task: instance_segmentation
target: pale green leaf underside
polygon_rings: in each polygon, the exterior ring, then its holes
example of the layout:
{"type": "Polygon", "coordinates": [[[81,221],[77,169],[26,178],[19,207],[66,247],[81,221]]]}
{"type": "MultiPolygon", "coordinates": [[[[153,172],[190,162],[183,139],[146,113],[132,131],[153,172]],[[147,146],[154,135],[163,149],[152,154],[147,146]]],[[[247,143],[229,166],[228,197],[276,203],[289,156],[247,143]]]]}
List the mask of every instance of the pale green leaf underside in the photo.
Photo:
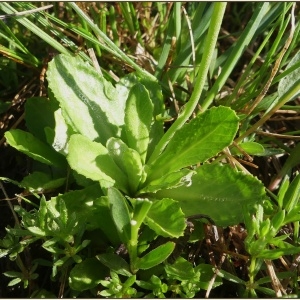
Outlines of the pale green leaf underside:
{"type": "Polygon", "coordinates": [[[159,235],[166,237],[178,237],[183,235],[184,230],[186,226],[184,215],[180,207],[176,201],[169,199],[161,199],[163,200],[154,201],[144,221],[145,225],[146,224],[159,235]]]}
{"type": "Polygon", "coordinates": [[[165,150],[150,167],[149,178],[152,180],[179,169],[205,161],[218,153],[231,143],[238,129],[238,119],[234,111],[227,107],[218,106],[220,107],[214,107],[199,115],[190,122],[177,131],[165,150]]]}
{"type": "Polygon", "coordinates": [[[228,165],[223,166],[219,165],[209,165],[204,165],[197,169],[197,173],[192,178],[192,185],[188,187],[183,186],[175,189],[163,190],[156,193],[154,197],[164,198],[168,197],[179,201],[180,206],[187,217],[196,214],[205,214],[209,216],[220,226],[227,226],[236,224],[243,221],[244,208],[248,209],[251,214],[251,207],[254,203],[259,202],[266,198],[263,184],[257,179],[250,175],[246,175],[241,172],[237,172],[228,165]]]}

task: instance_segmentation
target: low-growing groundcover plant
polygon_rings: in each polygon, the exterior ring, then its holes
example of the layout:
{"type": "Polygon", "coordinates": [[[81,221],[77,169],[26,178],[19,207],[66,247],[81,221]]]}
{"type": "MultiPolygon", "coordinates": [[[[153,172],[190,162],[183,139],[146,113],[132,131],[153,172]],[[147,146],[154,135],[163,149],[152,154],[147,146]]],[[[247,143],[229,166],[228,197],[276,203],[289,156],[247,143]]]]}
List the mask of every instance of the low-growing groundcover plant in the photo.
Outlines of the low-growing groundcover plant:
{"type": "MultiPolygon", "coordinates": [[[[139,68],[114,83],[81,56],[68,53],[58,54],[49,62],[46,77],[48,84],[47,97],[34,97],[27,99],[25,106],[25,119],[27,130],[11,129],[5,133],[6,143],[32,158],[34,171],[19,182],[3,177],[30,192],[36,199],[22,199],[32,206],[26,210],[21,204],[14,207],[17,222],[14,227],[6,226],[7,235],[0,242],[1,254],[16,262],[20,271],[8,271],[3,274],[12,278],[8,285],[22,284],[32,290],[31,297],[54,297],[53,291],[32,287],[42,268],[48,268],[51,280],[58,283],[67,291],[59,295],[71,297],[186,297],[191,298],[202,295],[228,281],[239,285],[239,297],[255,297],[259,295],[280,296],[284,289],[278,279],[292,281],[297,287],[297,277],[291,270],[274,275],[272,261],[287,255],[292,256],[300,252],[298,237],[300,174],[291,180],[286,176],[282,182],[277,196],[267,192],[262,182],[254,176],[244,171],[229,152],[238,155],[265,155],[266,149],[251,136],[255,126],[248,128],[250,120],[257,115],[248,115],[229,99],[213,103],[212,99],[217,95],[216,86],[226,80],[226,74],[234,65],[226,67],[210,90],[206,86],[222,21],[227,3],[215,3],[208,8],[211,19],[205,38],[208,47],[200,47],[198,60],[200,65],[194,79],[194,89],[171,126],[166,129],[169,112],[164,103],[165,82],[139,68]],[[198,243],[210,234],[214,234],[214,241],[218,243],[217,227],[237,226],[241,222],[246,230],[245,255],[248,265],[248,277],[241,278],[235,273],[207,262],[201,256],[191,259],[184,250],[189,245],[198,243]],[[23,258],[34,245],[39,245],[48,254],[33,259],[29,268],[24,266],[23,258]],[[293,224],[294,236],[278,232],[287,224],[293,224]],[[259,276],[262,269],[267,269],[269,276],[259,276]],[[211,232],[204,232],[203,223],[208,223],[206,229],[211,228],[211,232]],[[47,191],[52,191],[52,196],[47,197],[47,191]],[[274,288],[275,280],[280,283],[274,288]]],[[[261,104],[257,113],[266,110],[266,116],[297,96],[300,85],[295,68],[299,61],[299,51],[285,68],[289,71],[279,80],[278,89],[261,104]]],[[[242,50],[268,11],[276,12],[276,5],[260,4],[229,57],[237,61],[242,50]]],[[[290,156],[289,166],[295,166],[299,161],[295,151],[290,156]]],[[[291,42],[287,39],[284,50],[291,42]]],[[[72,2],[73,10],[79,8],[72,2]]],[[[279,19],[284,27],[285,19],[279,19]]]]}

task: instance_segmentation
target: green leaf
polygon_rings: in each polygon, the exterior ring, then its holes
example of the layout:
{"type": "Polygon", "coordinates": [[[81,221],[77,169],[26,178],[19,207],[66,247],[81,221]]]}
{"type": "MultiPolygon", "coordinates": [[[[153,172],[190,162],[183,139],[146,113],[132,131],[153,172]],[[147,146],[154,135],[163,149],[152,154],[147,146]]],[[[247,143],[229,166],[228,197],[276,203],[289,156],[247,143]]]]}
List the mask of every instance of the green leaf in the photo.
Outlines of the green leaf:
{"type": "Polygon", "coordinates": [[[171,140],[165,150],[150,167],[149,173],[147,181],[148,182],[161,177],[167,174],[185,167],[193,165],[198,163],[203,162],[212,157],[229,145],[230,145],[235,135],[238,128],[238,119],[234,111],[227,107],[218,106],[210,109],[199,115],[176,132],[171,140]]]}
{"type": "MultiPolygon", "coordinates": [[[[201,288],[206,290],[209,288],[211,281],[211,280],[215,273],[213,266],[209,264],[199,264],[194,268],[194,272],[197,273],[199,272],[200,273],[200,277],[199,284],[201,288]]],[[[218,277],[214,280],[213,287],[214,288],[221,285],[222,285],[222,279],[219,277],[218,277]]]]}
{"type": "Polygon", "coordinates": [[[38,161],[39,161],[48,165],[54,165],[60,167],[66,167],[66,161],[64,157],[58,153],[53,150],[50,146],[41,141],[35,137],[30,133],[17,129],[13,129],[4,133],[8,143],[13,147],[19,151],[38,161]]]}
{"type": "Polygon", "coordinates": [[[154,201],[144,221],[145,224],[147,225],[159,235],[166,237],[176,237],[183,236],[186,225],[185,218],[183,213],[178,202],[171,199],[164,198],[166,199],[158,200],[154,201]]]}
{"type": "Polygon", "coordinates": [[[215,164],[205,164],[196,170],[197,173],[192,177],[192,183],[189,187],[184,186],[173,189],[166,189],[156,192],[155,197],[160,199],[165,198],[171,198],[178,201],[183,212],[187,216],[198,214],[204,214],[208,215],[220,226],[227,226],[237,224],[244,221],[243,213],[245,208],[249,215],[253,209],[254,204],[261,201],[266,198],[263,184],[257,179],[250,175],[246,175],[241,172],[237,172],[228,165],[223,166],[215,164]]]}
{"type": "Polygon", "coordinates": [[[291,255],[296,254],[300,252],[300,247],[290,247],[292,248],[278,249],[265,249],[257,253],[256,257],[264,259],[268,259],[272,260],[277,259],[282,256],[287,255],[291,255]]]}
{"type": "Polygon", "coordinates": [[[70,167],[80,174],[95,181],[99,181],[104,184],[112,186],[114,184],[118,187],[124,191],[127,191],[127,178],[121,170],[116,164],[108,153],[108,151],[102,144],[95,142],[90,141],[87,137],[77,134],[75,134],[70,137],[67,159],[70,165],[70,167]]]}
{"type": "Polygon", "coordinates": [[[126,276],[130,276],[133,274],[130,272],[130,268],[129,265],[123,258],[116,254],[110,253],[104,253],[106,254],[101,254],[96,256],[97,259],[103,264],[111,270],[117,273],[118,274],[126,276]]]}
{"type": "Polygon", "coordinates": [[[119,127],[124,124],[124,111],[126,99],[119,95],[117,91],[110,82],[106,81],[94,68],[77,56],[78,57],[72,57],[62,54],[56,56],[49,64],[47,75],[50,88],[59,102],[63,112],[66,122],[70,124],[75,131],[90,139],[100,142],[105,146],[107,139],[113,136],[117,137],[121,135],[119,127]]]}
{"type": "Polygon", "coordinates": [[[124,244],[127,244],[130,239],[130,220],[131,222],[128,206],[126,202],[126,200],[118,190],[114,188],[109,188],[108,191],[108,199],[110,204],[112,217],[115,224],[120,237],[120,238],[124,244]]]}
{"type": "MultiPolygon", "coordinates": [[[[138,78],[135,73],[131,73],[120,79],[120,80],[116,85],[116,89],[118,90],[118,94],[122,97],[126,99],[128,98],[129,90],[136,84],[140,83],[145,86],[150,96],[151,101],[154,105],[153,110],[153,118],[152,123],[150,129],[150,138],[148,147],[147,152],[147,158],[152,153],[154,148],[163,135],[165,130],[163,129],[164,125],[162,120],[159,120],[158,116],[164,114],[164,99],[161,90],[161,86],[155,81],[150,80],[146,77],[138,78]]],[[[126,133],[122,132],[122,136],[124,137],[124,142],[126,139],[126,133]]]]}
{"type": "Polygon", "coordinates": [[[285,194],[283,202],[283,206],[287,213],[291,212],[298,203],[299,202],[300,194],[300,174],[298,174],[293,180],[291,184],[289,186],[285,194]]]}
{"type": "Polygon", "coordinates": [[[271,222],[271,226],[272,226],[274,231],[277,233],[280,228],[284,225],[285,213],[285,211],[283,210],[279,210],[272,218],[271,222]]]}
{"type": "Polygon", "coordinates": [[[218,269],[217,275],[231,282],[242,285],[247,285],[245,284],[247,283],[238,277],[232,274],[221,269],[219,271],[218,269]]]}
{"type": "Polygon", "coordinates": [[[279,181],[290,172],[291,169],[296,166],[300,163],[300,158],[299,154],[300,148],[300,143],[298,143],[291,151],[291,152],[284,164],[279,171],[273,182],[278,180],[279,181]]]}
{"type": "Polygon", "coordinates": [[[61,186],[65,183],[66,179],[67,178],[62,178],[52,179],[50,175],[42,172],[33,172],[33,173],[23,178],[23,179],[20,184],[31,192],[39,192],[47,190],[55,189],[61,186]]]}
{"type": "Polygon", "coordinates": [[[22,273],[21,272],[11,271],[6,271],[8,272],[4,272],[3,275],[6,275],[4,276],[12,278],[17,277],[21,277],[22,275],[22,273]]]}
{"type": "Polygon", "coordinates": [[[182,169],[182,170],[168,174],[162,177],[155,180],[151,181],[151,183],[147,185],[140,190],[139,189],[139,194],[148,193],[153,193],[159,191],[157,190],[175,188],[184,185],[188,185],[192,183],[191,178],[194,173],[195,175],[195,171],[187,169],[182,169]]]}
{"type": "Polygon", "coordinates": [[[144,77],[140,79],[140,83],[142,83],[146,88],[149,93],[150,97],[151,100],[154,106],[153,109],[153,114],[154,120],[153,118],[152,123],[150,129],[150,138],[148,147],[147,152],[147,158],[149,158],[153,151],[155,147],[163,135],[164,133],[164,124],[163,120],[159,120],[158,116],[163,114],[165,112],[164,105],[164,98],[162,93],[160,84],[154,81],[148,79],[144,77]]]}
{"type": "Polygon", "coordinates": [[[141,258],[140,257],[137,261],[136,268],[139,269],[149,269],[161,263],[166,260],[173,251],[175,247],[175,243],[171,242],[167,242],[167,243],[160,246],[151,251],[141,258]]]}
{"type": "Polygon", "coordinates": [[[107,274],[107,269],[102,267],[104,266],[95,258],[88,258],[80,263],[75,265],[70,273],[69,282],[70,288],[77,291],[82,291],[91,289],[97,286],[100,282],[100,281],[104,279],[107,274]]]}
{"type": "Polygon", "coordinates": [[[131,199],[131,203],[135,202],[134,203],[134,208],[132,220],[135,220],[136,222],[135,226],[139,229],[141,225],[148,213],[153,203],[153,202],[145,198],[137,198],[135,199],[131,199]]]}
{"type": "MultiPolygon", "coordinates": [[[[261,155],[265,153],[265,149],[264,148],[261,144],[254,142],[245,142],[238,145],[248,154],[251,155],[261,155]]],[[[233,148],[232,154],[242,154],[237,148],[233,148]]]]}
{"type": "Polygon", "coordinates": [[[54,131],[52,128],[47,127],[45,128],[45,132],[47,136],[47,140],[52,146],[56,151],[64,155],[68,153],[67,149],[68,141],[72,133],[74,133],[66,123],[62,115],[61,109],[59,109],[54,112],[55,123],[55,127],[54,131]]]}
{"type": "Polygon", "coordinates": [[[47,127],[54,129],[55,125],[54,112],[59,108],[58,103],[54,101],[50,101],[46,98],[42,97],[34,97],[26,100],[25,107],[25,117],[26,125],[29,130],[32,134],[43,142],[47,142],[46,134],[45,133],[44,128],[47,127]]]}
{"type": "Polygon", "coordinates": [[[296,205],[294,209],[289,212],[286,216],[284,221],[286,225],[287,224],[291,222],[295,222],[300,221],[300,204],[299,204],[297,205],[296,205]]]}
{"type": "Polygon", "coordinates": [[[108,141],[106,146],[110,156],[112,157],[114,161],[117,165],[124,173],[128,178],[128,185],[129,183],[131,194],[135,194],[139,185],[143,171],[143,167],[139,153],[133,149],[129,148],[123,141],[117,138],[112,137],[108,141]]]}
{"type": "MultiPolygon", "coordinates": [[[[295,70],[291,71],[288,75],[281,79],[278,85],[278,93],[279,97],[286,93],[292,86],[295,82],[299,80],[300,74],[300,70],[299,65],[295,70]]],[[[286,70],[288,70],[297,64],[298,66],[300,62],[300,51],[298,51],[295,55],[290,61],[286,68],[286,70]]],[[[296,97],[300,93],[296,93],[290,100],[290,101],[296,97]]]]}
{"type": "Polygon", "coordinates": [[[125,129],[127,140],[128,146],[133,149],[137,151],[140,155],[143,163],[145,163],[149,141],[149,135],[150,127],[152,119],[153,111],[153,105],[149,97],[149,94],[145,88],[142,84],[135,84],[131,89],[126,103],[125,112],[125,129]]]}
{"type": "MultiPolygon", "coordinates": [[[[76,213],[76,220],[81,224],[85,224],[87,231],[95,230],[99,228],[103,231],[102,234],[104,233],[111,243],[116,247],[120,242],[120,240],[110,213],[110,209],[109,204],[107,197],[101,197],[103,194],[99,184],[95,184],[84,189],[68,192],[63,194],[56,197],[51,198],[50,202],[51,201],[55,207],[60,198],[64,201],[69,215],[76,213]]],[[[104,237],[101,238],[104,240],[104,237]]]]}
{"type": "Polygon", "coordinates": [[[23,280],[20,278],[16,278],[12,280],[6,285],[9,286],[13,286],[21,282],[23,280]]]}
{"type": "Polygon", "coordinates": [[[166,264],[165,266],[165,270],[168,277],[172,279],[180,280],[180,281],[192,279],[195,275],[195,273],[192,264],[186,260],[182,257],[180,257],[173,263],[175,264],[166,264]]]}
{"type": "Polygon", "coordinates": [[[47,235],[46,232],[38,227],[34,226],[29,226],[31,227],[27,227],[27,230],[31,232],[33,235],[40,236],[45,236],[47,235]]]}

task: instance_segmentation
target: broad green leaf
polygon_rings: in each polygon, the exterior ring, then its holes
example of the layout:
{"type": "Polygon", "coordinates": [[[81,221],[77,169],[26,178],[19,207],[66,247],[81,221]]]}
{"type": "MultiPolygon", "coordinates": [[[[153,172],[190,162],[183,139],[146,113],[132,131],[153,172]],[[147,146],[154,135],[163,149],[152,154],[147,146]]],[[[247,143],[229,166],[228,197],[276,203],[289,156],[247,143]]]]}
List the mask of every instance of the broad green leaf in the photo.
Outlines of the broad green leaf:
{"type": "Polygon", "coordinates": [[[257,179],[250,175],[246,175],[241,172],[237,172],[228,165],[206,164],[197,169],[197,173],[192,178],[192,184],[187,187],[183,186],[178,188],[161,190],[154,194],[157,199],[167,198],[171,198],[178,201],[183,212],[187,216],[198,214],[205,214],[209,216],[220,226],[227,226],[237,224],[244,221],[243,213],[244,209],[250,214],[253,210],[253,205],[257,202],[261,202],[266,196],[263,184],[257,179]]]}
{"type": "Polygon", "coordinates": [[[124,191],[127,191],[127,179],[122,171],[115,163],[109,154],[107,149],[103,145],[99,143],[90,141],[87,137],[77,134],[75,134],[70,137],[69,143],[67,159],[69,163],[70,167],[80,174],[95,181],[105,182],[107,184],[111,186],[115,185],[124,191]]]}
{"type": "Polygon", "coordinates": [[[120,238],[124,244],[127,244],[130,239],[130,220],[131,222],[128,206],[126,202],[126,200],[120,192],[116,189],[112,187],[108,189],[108,199],[110,204],[111,212],[112,217],[115,224],[120,237],[120,238]]]}
{"type": "Polygon", "coordinates": [[[173,251],[175,247],[175,243],[171,242],[167,242],[151,251],[141,258],[138,259],[135,267],[138,269],[149,269],[161,263],[166,260],[173,251]]]}
{"type": "Polygon", "coordinates": [[[129,265],[123,258],[116,254],[112,253],[105,253],[103,254],[97,255],[96,257],[98,260],[112,271],[116,272],[118,274],[126,276],[131,276],[132,274],[130,271],[129,265]]]}
{"type": "Polygon", "coordinates": [[[124,124],[124,111],[126,98],[120,97],[117,91],[110,82],[106,81],[93,67],[78,57],[72,57],[62,54],[56,56],[49,64],[47,75],[49,86],[61,106],[65,119],[72,127],[77,132],[104,145],[108,139],[113,136],[120,136],[120,131],[119,127],[124,124]]]}
{"type": "Polygon", "coordinates": [[[117,138],[111,137],[107,142],[106,146],[110,156],[111,156],[116,164],[123,172],[127,176],[131,194],[135,194],[139,185],[141,178],[143,170],[142,161],[141,163],[141,158],[138,152],[133,149],[129,148],[123,141],[117,138]]]}
{"type": "Polygon", "coordinates": [[[46,98],[42,97],[34,97],[26,100],[25,107],[25,117],[26,125],[29,130],[32,134],[43,142],[48,142],[45,133],[44,128],[47,127],[54,129],[55,125],[54,112],[59,108],[58,103],[54,101],[50,101],[46,98]]]}
{"type": "Polygon", "coordinates": [[[147,151],[147,159],[151,155],[156,145],[164,134],[164,124],[163,120],[160,120],[159,117],[161,115],[165,112],[164,105],[164,98],[161,90],[161,86],[157,82],[151,81],[146,78],[142,78],[140,81],[146,88],[149,93],[150,97],[151,100],[154,106],[153,109],[153,118],[152,123],[150,129],[150,138],[147,151]]]}
{"type": "MultiPolygon", "coordinates": [[[[199,284],[201,288],[207,290],[209,287],[212,279],[215,273],[213,266],[209,264],[199,264],[194,268],[194,272],[197,273],[199,272],[200,273],[200,277],[199,284]]],[[[213,286],[214,288],[223,284],[222,279],[219,277],[217,277],[214,281],[213,286]]]]}
{"type": "Polygon", "coordinates": [[[232,142],[238,128],[238,119],[234,111],[227,107],[218,106],[210,109],[199,115],[181,128],[175,134],[164,151],[150,167],[148,182],[161,177],[172,172],[188,166],[203,162],[217,154],[232,142]]]}
{"type": "Polygon", "coordinates": [[[194,173],[195,175],[195,171],[187,169],[182,169],[182,170],[168,174],[160,178],[153,181],[149,184],[144,187],[140,190],[139,189],[139,194],[148,193],[152,193],[156,192],[161,189],[165,189],[174,188],[184,185],[188,185],[192,183],[191,178],[194,173]]]}
{"type": "Polygon", "coordinates": [[[95,258],[88,258],[80,263],[74,266],[70,273],[69,280],[69,284],[72,289],[78,291],[82,291],[91,289],[97,286],[100,282],[100,281],[104,279],[107,274],[108,270],[95,258]]]}
{"type": "Polygon", "coordinates": [[[145,225],[146,224],[159,235],[166,237],[176,237],[183,236],[186,225],[185,218],[179,204],[175,201],[171,199],[167,199],[158,200],[154,201],[144,221],[145,225]]]}
{"type": "MultiPolygon", "coordinates": [[[[300,74],[300,70],[299,66],[300,62],[300,52],[299,50],[296,54],[290,61],[286,68],[286,70],[289,70],[291,68],[296,67],[296,63],[298,66],[295,70],[291,71],[288,75],[281,79],[278,85],[278,91],[279,97],[281,96],[289,90],[295,82],[299,80],[300,74]]],[[[299,93],[295,95],[294,96],[291,100],[295,98],[295,96],[299,95],[299,93]]]]}
{"type": "Polygon", "coordinates": [[[153,113],[153,105],[149,97],[149,94],[145,88],[142,84],[135,84],[131,89],[126,103],[125,112],[125,129],[127,140],[128,146],[133,149],[137,151],[140,155],[143,163],[145,163],[149,141],[149,134],[153,113]]]}
{"type": "Polygon", "coordinates": [[[31,192],[41,192],[47,190],[55,189],[61,186],[65,183],[66,179],[67,178],[58,178],[54,179],[48,174],[41,172],[33,172],[33,173],[23,178],[23,179],[20,184],[31,192]]]}
{"type": "MultiPolygon", "coordinates": [[[[119,94],[126,99],[128,98],[129,90],[135,85],[139,83],[143,85],[146,89],[150,96],[151,101],[153,105],[153,116],[149,136],[149,142],[147,152],[147,157],[149,157],[153,151],[154,148],[163,135],[164,133],[164,127],[163,120],[158,118],[164,113],[164,99],[162,94],[161,87],[158,83],[150,80],[146,78],[137,78],[136,73],[131,73],[120,79],[120,81],[116,84],[116,88],[119,94]]],[[[124,137],[124,142],[126,139],[126,133],[122,132],[122,136],[124,137]]]]}
{"type": "Polygon", "coordinates": [[[19,151],[38,161],[39,161],[48,165],[54,165],[60,167],[66,167],[66,162],[65,158],[54,150],[48,145],[36,138],[31,133],[27,132],[17,129],[13,129],[4,133],[8,143],[13,147],[19,151]]]}
{"type": "Polygon", "coordinates": [[[165,270],[168,277],[172,279],[180,280],[180,281],[192,279],[195,275],[193,265],[182,257],[180,257],[172,264],[166,264],[165,266],[165,270]]]}

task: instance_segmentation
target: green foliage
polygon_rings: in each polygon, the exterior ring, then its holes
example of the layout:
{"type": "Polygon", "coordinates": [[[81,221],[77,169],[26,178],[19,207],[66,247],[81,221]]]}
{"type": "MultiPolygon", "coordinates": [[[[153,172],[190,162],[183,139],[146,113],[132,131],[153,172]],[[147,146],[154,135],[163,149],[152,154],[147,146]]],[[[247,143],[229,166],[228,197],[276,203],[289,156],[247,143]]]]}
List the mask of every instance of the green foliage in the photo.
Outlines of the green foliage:
{"type": "MultiPolygon", "coordinates": [[[[47,203],[42,199],[37,216],[37,222],[32,222],[32,217],[27,216],[31,224],[24,223],[25,232],[29,232],[38,238],[47,238],[42,247],[55,255],[53,274],[57,274],[57,268],[70,262],[69,256],[77,263],[70,276],[70,285],[76,290],[81,291],[95,287],[99,282],[109,288],[99,294],[109,296],[135,293],[131,286],[135,280],[131,275],[123,285],[118,280],[117,273],[128,275],[128,272],[136,273],[140,270],[150,269],[164,262],[172,253],[175,247],[175,242],[167,242],[140,256],[139,248],[139,233],[147,225],[158,235],[173,238],[183,236],[186,225],[184,217],[197,213],[206,213],[223,227],[244,220],[241,213],[246,204],[251,210],[251,205],[263,199],[265,195],[260,182],[250,176],[234,170],[229,167],[215,164],[205,164],[191,172],[184,168],[205,162],[231,143],[237,131],[238,119],[230,108],[220,106],[206,111],[176,131],[163,153],[151,163],[147,163],[149,141],[155,138],[151,129],[155,125],[154,105],[144,85],[137,83],[127,87],[115,88],[95,71],[80,59],[59,55],[50,64],[47,76],[50,88],[55,98],[54,103],[50,104],[53,115],[43,121],[45,128],[44,132],[35,128],[37,123],[28,119],[29,128],[41,139],[31,137],[30,145],[25,138],[30,134],[19,130],[6,133],[7,141],[13,146],[39,161],[57,166],[56,156],[62,160],[63,164],[58,166],[64,168],[66,160],[74,172],[74,179],[78,174],[99,183],[102,191],[96,192],[94,199],[89,197],[97,190],[92,184],[81,191],[75,191],[53,198],[47,203]],[[129,254],[129,264],[115,257],[113,266],[104,254],[96,257],[113,272],[111,282],[101,281],[90,261],[83,260],[77,253],[88,245],[87,239],[81,242],[75,237],[79,230],[81,237],[84,227],[89,230],[100,229],[116,245],[118,239],[124,244],[129,254]],[[64,135],[58,135],[59,127],[58,111],[64,125],[64,135]],[[96,221],[105,212],[109,214],[105,217],[107,223],[96,221]],[[113,227],[117,235],[111,235],[108,224],[113,227]],[[65,145],[65,151],[60,151],[59,143],[65,145]],[[215,190],[209,189],[213,178],[215,190]],[[89,89],[91,82],[95,85],[95,90],[89,89]],[[50,137],[49,132],[53,132],[55,143],[50,137]],[[77,246],[69,245],[77,240],[77,246]],[[56,153],[52,157],[47,153],[56,153]]],[[[200,288],[190,289],[199,278],[200,272],[191,282],[181,278],[182,282],[173,292],[183,296],[193,296],[200,288]]],[[[33,101],[43,104],[46,100],[39,98],[31,100],[26,108],[30,116],[34,115],[36,107],[32,105],[33,101]]],[[[46,189],[42,172],[40,178],[33,180],[33,174],[26,178],[27,185],[36,181],[46,189]]],[[[34,185],[28,188],[37,190],[34,185]]],[[[12,228],[9,233],[16,232],[12,228]]],[[[22,211],[24,216],[29,214],[22,211]]]]}
{"type": "MultiPolygon", "coordinates": [[[[257,278],[264,262],[299,253],[299,208],[300,174],[290,181],[286,175],[277,196],[271,194],[273,204],[267,196],[264,185],[259,179],[242,171],[239,165],[232,166],[233,158],[228,154],[266,156],[275,149],[255,139],[256,129],[276,110],[297,96],[299,89],[298,69],[299,51],[287,65],[284,77],[275,77],[273,83],[279,82],[278,89],[259,103],[250,113],[246,113],[246,103],[251,102],[265,86],[268,77],[267,66],[275,60],[289,20],[287,16],[291,5],[265,3],[253,5],[252,16],[233,45],[219,55],[216,46],[226,7],[225,3],[194,3],[187,5],[191,20],[191,31],[188,35],[189,21],[182,20],[181,3],[174,3],[169,12],[159,3],[155,4],[161,18],[154,44],[159,40],[166,42],[159,47],[148,46],[162,50],[157,63],[153,72],[157,78],[136,63],[119,48],[114,6],[102,10],[98,26],[72,1],[68,6],[71,14],[80,20],[82,27],[67,24],[50,14],[33,17],[40,25],[50,29],[52,37],[26,17],[17,18],[16,22],[20,23],[60,52],[49,63],[46,75],[49,90],[47,97],[32,97],[25,102],[25,120],[28,131],[17,129],[6,131],[5,137],[8,144],[34,160],[36,169],[19,182],[2,177],[35,195],[35,200],[24,199],[36,208],[29,210],[20,205],[14,207],[21,220],[13,227],[6,226],[7,235],[0,241],[0,257],[7,256],[16,262],[21,271],[8,271],[3,274],[11,279],[9,287],[22,282],[25,288],[38,277],[39,266],[52,267],[51,279],[68,282],[69,296],[134,297],[174,297],[191,298],[223,284],[222,278],[238,284],[244,297],[257,296],[257,291],[273,297],[275,292],[267,286],[273,280],[268,276],[257,278]],[[200,220],[191,238],[187,233],[189,217],[206,218],[215,226],[226,227],[244,223],[248,233],[244,243],[249,260],[249,279],[244,280],[232,273],[211,266],[196,259],[192,262],[186,253],[181,253],[170,263],[182,239],[190,245],[201,240],[205,236],[200,220]],[[77,55],[72,55],[78,48],[65,34],[50,26],[49,20],[85,39],[84,43],[95,48],[98,58],[108,52],[135,70],[113,83],[104,69],[91,67],[92,60],[80,50],[77,55]],[[222,99],[219,94],[246,48],[260,32],[266,32],[264,40],[250,62],[242,81],[238,81],[231,95],[222,99]],[[23,266],[22,258],[34,243],[39,243],[52,260],[36,259],[30,269],[23,266]],[[254,62],[263,50],[267,53],[260,73],[254,67],[254,62]],[[278,234],[282,227],[293,222],[294,237],[290,240],[287,234],[278,234]],[[106,17],[110,18],[113,42],[106,35],[106,17]],[[172,111],[171,102],[184,104],[176,117],[172,111]],[[269,52],[266,46],[273,32],[279,32],[269,52]],[[250,122],[259,112],[262,117],[253,127],[250,122]],[[241,86],[250,92],[235,98],[241,86]],[[68,45],[68,50],[56,41],[57,36],[68,45]],[[49,199],[37,193],[54,192],[49,199]],[[165,121],[172,117],[177,118],[169,127],[165,121]],[[171,68],[166,62],[171,60],[177,68],[171,68]],[[176,45],[171,44],[172,37],[176,37],[176,45]],[[168,19],[167,25],[161,22],[168,19]]],[[[133,3],[117,4],[124,17],[124,26],[144,48],[143,33],[152,30],[146,20],[141,24],[133,3]]],[[[15,41],[19,59],[37,67],[42,63],[32,55],[1,20],[0,38],[5,30],[11,40],[15,41]]],[[[299,163],[297,144],[278,176],[282,177],[299,163]]],[[[4,2],[0,7],[6,13],[14,13],[14,7],[4,2]]],[[[16,3],[17,8],[33,8],[30,3],[16,3]]],[[[277,276],[281,278],[294,277],[290,271],[277,276]]],[[[42,290],[32,295],[48,295],[42,290]]]]}

